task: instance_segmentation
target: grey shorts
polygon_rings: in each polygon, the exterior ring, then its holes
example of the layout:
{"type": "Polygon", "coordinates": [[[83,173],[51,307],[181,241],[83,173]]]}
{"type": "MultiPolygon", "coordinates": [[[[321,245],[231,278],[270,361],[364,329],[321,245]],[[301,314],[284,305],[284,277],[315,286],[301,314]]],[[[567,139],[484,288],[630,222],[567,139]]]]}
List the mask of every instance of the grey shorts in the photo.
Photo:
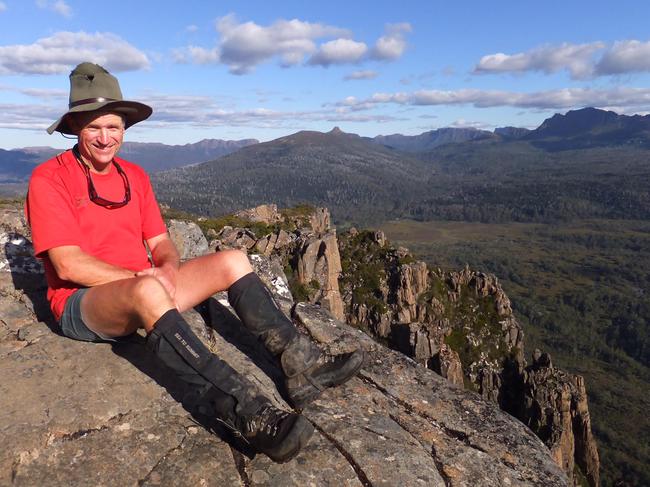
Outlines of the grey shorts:
{"type": "Polygon", "coordinates": [[[88,328],[83,319],[81,311],[81,301],[88,288],[82,288],[73,293],[67,300],[63,313],[59,321],[59,325],[64,336],[77,340],[92,342],[116,342],[120,339],[104,336],[88,328]]]}

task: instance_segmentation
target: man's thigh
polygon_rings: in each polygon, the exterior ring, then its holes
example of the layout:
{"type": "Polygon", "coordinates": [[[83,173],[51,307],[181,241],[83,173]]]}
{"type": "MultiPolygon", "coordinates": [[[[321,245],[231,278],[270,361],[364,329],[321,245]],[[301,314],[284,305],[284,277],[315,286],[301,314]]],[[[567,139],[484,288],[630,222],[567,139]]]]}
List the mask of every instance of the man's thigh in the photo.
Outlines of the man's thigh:
{"type": "Polygon", "coordinates": [[[81,300],[80,308],[86,324],[92,330],[104,336],[115,337],[129,335],[141,327],[150,332],[158,318],[168,310],[174,308],[174,303],[160,282],[154,276],[143,276],[114,281],[89,288],[81,300]]]}
{"type": "Polygon", "coordinates": [[[235,250],[228,250],[206,255],[192,259],[181,264],[177,279],[175,300],[180,310],[184,311],[195,306],[214,294],[226,290],[239,279],[253,270],[245,253],[235,250]]]}
{"type": "Polygon", "coordinates": [[[82,341],[95,342],[116,341],[116,339],[94,331],[88,327],[83,318],[81,310],[81,300],[88,290],[88,288],[78,289],[73,295],[68,298],[65,306],[64,311],[59,321],[59,325],[63,335],[69,338],[82,341]]]}

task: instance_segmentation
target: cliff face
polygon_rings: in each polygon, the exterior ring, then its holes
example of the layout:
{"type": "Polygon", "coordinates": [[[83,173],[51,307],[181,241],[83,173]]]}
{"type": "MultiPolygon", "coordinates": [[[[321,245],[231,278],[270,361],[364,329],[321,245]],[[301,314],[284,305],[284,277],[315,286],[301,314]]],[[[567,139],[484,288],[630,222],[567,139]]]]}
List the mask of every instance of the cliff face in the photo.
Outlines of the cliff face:
{"type": "Polygon", "coordinates": [[[340,246],[343,259],[342,292],[349,322],[360,327],[456,384],[461,384],[493,402],[528,425],[548,446],[557,462],[577,485],[584,479],[592,486],[599,485],[599,460],[595,441],[592,435],[585,387],[583,378],[551,367],[549,355],[536,351],[532,366],[527,366],[524,356],[524,334],[512,311],[511,304],[495,276],[466,269],[456,272],[443,272],[439,269],[428,269],[425,263],[415,261],[405,248],[390,248],[382,232],[359,232],[353,229],[341,237],[340,246]]]}
{"type": "Polygon", "coordinates": [[[344,320],[344,311],[338,281],[341,271],[341,261],[338,248],[336,230],[331,228],[329,210],[308,208],[303,211],[295,211],[284,215],[279,212],[276,205],[263,205],[258,207],[236,213],[237,217],[266,226],[265,230],[273,230],[258,237],[251,231],[245,228],[224,227],[219,233],[214,233],[213,249],[239,248],[250,252],[257,251],[266,256],[275,256],[284,261],[286,270],[290,273],[294,287],[300,289],[300,298],[311,303],[317,303],[325,307],[336,319],[344,320]]]}
{"type": "MultiPolygon", "coordinates": [[[[552,459],[548,449],[528,428],[477,395],[453,386],[434,372],[333,318],[323,307],[292,301],[280,256],[251,255],[251,261],[282,307],[291,311],[295,322],[325,348],[336,353],[363,346],[368,356],[360,375],[340,388],[328,390],[302,412],[317,428],[309,445],[291,462],[278,466],[262,455],[256,456],[223,432],[214,435],[192,420],[177,402],[180,386],[148,352],[141,336],[120,344],[93,344],[74,341],[59,335],[44,298],[45,286],[42,270],[34,257],[20,210],[0,209],[0,392],[0,427],[3,446],[0,450],[0,485],[77,485],[229,485],[252,486],[279,485],[413,485],[452,486],[567,485],[567,477],[552,459]]],[[[225,295],[219,294],[184,316],[196,332],[219,356],[256,383],[275,404],[288,409],[281,392],[281,374],[273,359],[243,327],[228,307],[225,295]]],[[[192,226],[173,224],[169,228],[175,238],[189,237],[182,245],[188,257],[205,245],[192,226]]],[[[256,242],[261,238],[247,235],[256,242]]]]}
{"type": "Polygon", "coordinates": [[[554,367],[548,354],[535,350],[533,354],[533,363],[525,369],[523,376],[524,388],[523,394],[524,403],[520,405],[523,409],[519,414],[520,418],[525,418],[525,422],[545,443],[550,449],[554,459],[567,472],[572,472],[577,464],[579,468],[575,481],[585,478],[590,485],[599,485],[599,460],[597,448],[592,433],[584,379],[580,376],[568,374],[554,367]]]}

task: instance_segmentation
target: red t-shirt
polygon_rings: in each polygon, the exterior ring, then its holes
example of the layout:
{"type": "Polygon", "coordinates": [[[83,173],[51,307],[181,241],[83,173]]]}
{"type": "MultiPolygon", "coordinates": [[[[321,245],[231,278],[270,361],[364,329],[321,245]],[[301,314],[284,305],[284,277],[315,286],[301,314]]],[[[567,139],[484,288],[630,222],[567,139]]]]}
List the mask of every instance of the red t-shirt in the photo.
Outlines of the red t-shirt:
{"type": "MultiPolygon", "coordinates": [[[[165,233],[166,229],[147,174],[138,166],[118,158],[114,158],[127,175],[131,190],[131,200],[124,207],[109,210],[90,201],[86,175],[70,149],[40,165],[33,171],[30,181],[25,210],[31,228],[35,254],[43,259],[48,287],[47,295],[52,310],[57,320],[61,317],[67,298],[79,288],[78,284],[60,279],[46,253],[51,248],[68,245],[78,246],[85,252],[108,263],[137,272],[151,266],[143,240],[165,233]]],[[[118,202],[123,200],[125,195],[124,181],[112,163],[108,174],[90,174],[98,195],[105,199],[118,202]]]]}

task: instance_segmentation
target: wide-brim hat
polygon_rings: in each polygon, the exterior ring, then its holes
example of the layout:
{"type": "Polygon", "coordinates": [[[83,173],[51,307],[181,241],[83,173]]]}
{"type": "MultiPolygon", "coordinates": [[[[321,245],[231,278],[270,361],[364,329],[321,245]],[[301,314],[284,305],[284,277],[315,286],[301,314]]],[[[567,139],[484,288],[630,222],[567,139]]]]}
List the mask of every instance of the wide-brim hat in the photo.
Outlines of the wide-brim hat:
{"type": "Polygon", "coordinates": [[[120,88],[118,80],[100,65],[86,62],[78,65],[70,74],[70,85],[69,110],[46,130],[50,135],[55,131],[70,135],[77,135],[70,125],[70,119],[75,113],[99,111],[108,111],[122,114],[125,118],[125,129],[137,123],[146,119],[152,114],[152,108],[142,103],[124,100],[120,88]]]}

